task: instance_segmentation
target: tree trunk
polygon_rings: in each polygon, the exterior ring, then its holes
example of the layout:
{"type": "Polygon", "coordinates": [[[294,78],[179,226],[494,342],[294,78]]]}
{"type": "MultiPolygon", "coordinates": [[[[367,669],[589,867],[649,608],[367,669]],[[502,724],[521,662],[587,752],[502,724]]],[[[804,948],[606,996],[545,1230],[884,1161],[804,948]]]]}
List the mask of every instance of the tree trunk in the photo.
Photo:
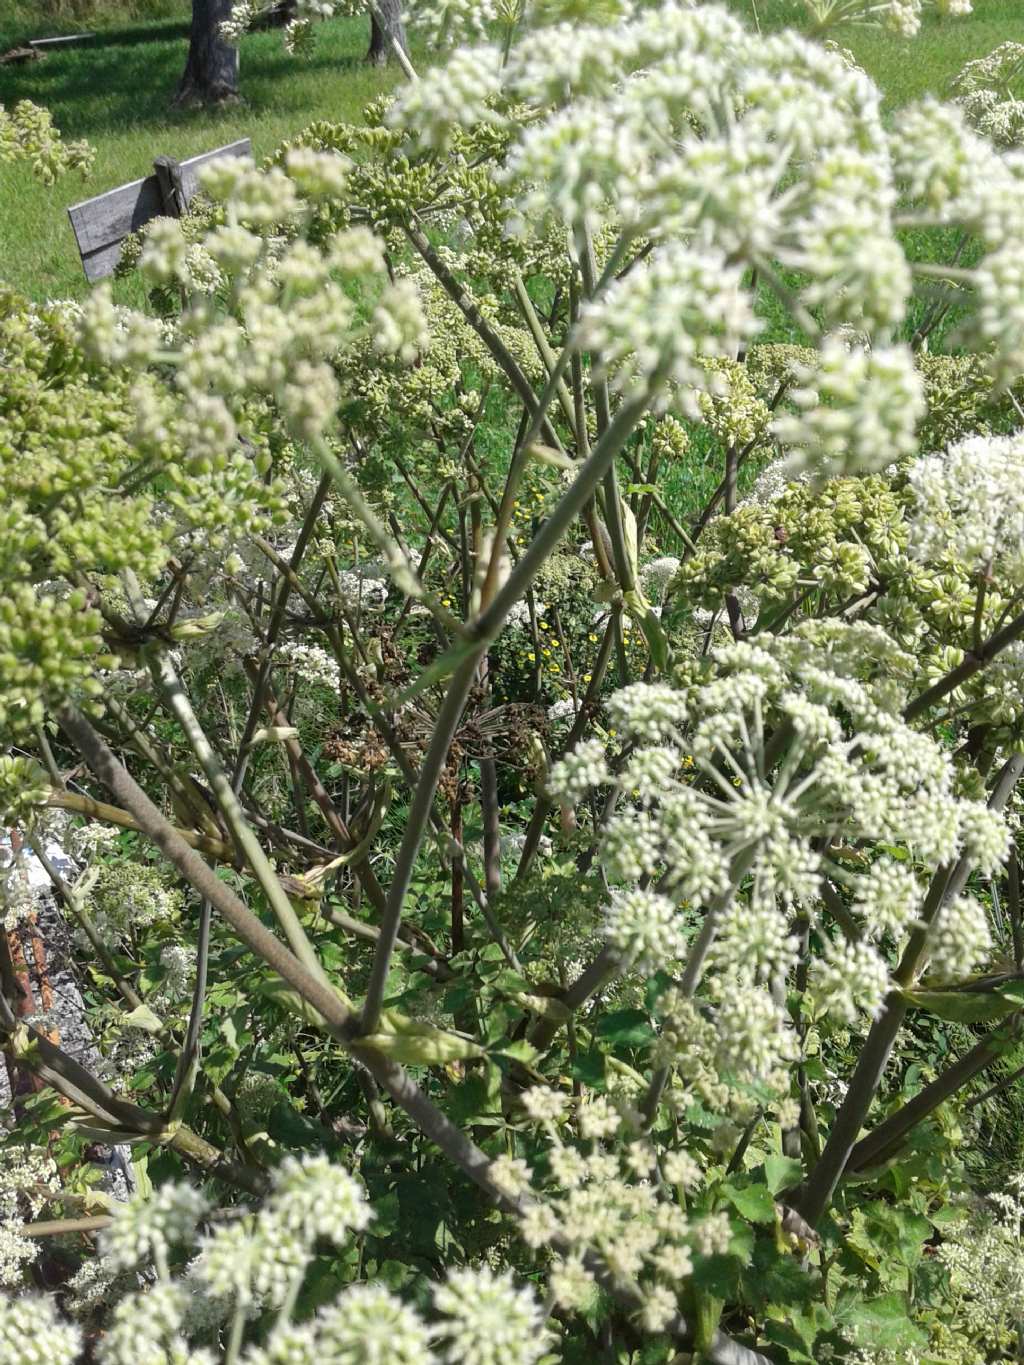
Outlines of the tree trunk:
{"type": "Polygon", "coordinates": [[[376,10],[371,12],[371,38],[366,60],[382,66],[394,56],[393,41],[399,45],[403,51],[408,51],[401,11],[401,0],[376,0],[376,10]]]}
{"type": "Polygon", "coordinates": [[[233,0],[192,0],[192,17],[188,58],[174,101],[179,106],[221,103],[239,98],[239,50],[221,36],[220,26],[231,14],[233,0]]]}

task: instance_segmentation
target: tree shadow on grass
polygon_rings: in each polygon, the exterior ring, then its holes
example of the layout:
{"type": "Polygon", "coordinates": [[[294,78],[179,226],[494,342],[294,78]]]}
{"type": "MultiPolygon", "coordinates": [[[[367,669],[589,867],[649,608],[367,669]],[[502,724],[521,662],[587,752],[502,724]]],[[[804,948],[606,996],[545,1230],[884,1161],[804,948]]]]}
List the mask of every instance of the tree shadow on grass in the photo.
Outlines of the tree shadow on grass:
{"type": "Polygon", "coordinates": [[[300,64],[280,48],[276,35],[270,35],[247,53],[243,46],[242,102],[222,109],[176,110],[171,104],[185,62],[188,30],[180,25],[164,24],[127,31],[127,42],[117,33],[19,67],[5,68],[4,103],[27,98],[48,108],[63,136],[97,139],[155,125],[217,124],[221,113],[236,121],[241,110],[254,116],[305,109],[314,117],[305,76],[366,71],[362,58],[349,51],[337,54],[328,47],[300,64]],[[157,30],[159,38],[144,38],[157,30]]]}

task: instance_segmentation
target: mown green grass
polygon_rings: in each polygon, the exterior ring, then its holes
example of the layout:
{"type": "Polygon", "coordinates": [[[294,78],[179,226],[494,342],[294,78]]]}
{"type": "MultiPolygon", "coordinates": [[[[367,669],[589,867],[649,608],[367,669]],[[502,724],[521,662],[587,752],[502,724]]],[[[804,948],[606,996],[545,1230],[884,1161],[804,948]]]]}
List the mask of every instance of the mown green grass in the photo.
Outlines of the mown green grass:
{"type": "MultiPolygon", "coordinates": [[[[0,166],[0,278],[34,298],[81,297],[87,289],[66,212],[69,205],[151,172],[153,158],[162,153],[181,159],[242,137],[251,136],[256,157],[265,155],[314,119],[358,121],[366,104],[398,78],[394,68],[380,70],[364,63],[369,27],[363,20],[335,20],[321,26],[317,51],[310,60],[295,60],[284,51],[280,32],[255,33],[243,39],[241,60],[243,103],[217,111],[176,112],[169,107],[187,51],[187,26],[181,18],[110,27],[105,20],[88,24],[98,35],[91,42],[24,65],[0,67],[0,103],[29,99],[48,107],[65,138],[87,138],[97,152],[94,168],[86,179],[72,173],[49,189],[37,183],[25,167],[0,166]]],[[[43,24],[6,30],[17,42],[55,28],[73,32],[75,25],[43,24]]]]}
{"type": "MultiPolygon", "coordinates": [[[[985,55],[1001,43],[1012,40],[1024,41],[1024,3],[1020,0],[973,0],[974,13],[962,19],[941,19],[933,10],[925,13],[921,34],[913,40],[901,39],[882,29],[844,25],[828,36],[852,52],[857,61],[869,72],[883,90],[888,108],[894,108],[927,95],[947,96],[951,81],[966,62],[985,55]]],[[[802,0],[728,0],[731,5],[766,31],[790,25],[803,27],[806,11],[802,0]]]]}
{"type": "MultiPolygon", "coordinates": [[[[174,112],[169,106],[186,54],[188,0],[53,0],[41,7],[36,0],[0,0],[0,51],[34,36],[88,29],[98,34],[91,42],[26,65],[0,67],[0,103],[29,98],[49,108],[65,137],[86,137],[98,152],[94,169],[86,180],[71,175],[51,189],[38,185],[24,168],[0,167],[0,278],[35,298],[82,296],[87,289],[66,215],[68,205],[149,172],[153,157],[164,152],[180,159],[248,134],[259,157],[314,119],[358,120],[366,103],[398,78],[393,70],[379,72],[362,62],[368,36],[366,20],[337,20],[321,26],[317,53],[308,63],[287,56],[277,31],[249,35],[242,47],[242,105],[216,112],[174,112]]],[[[929,93],[943,95],[961,65],[1011,38],[1024,39],[1024,0],[975,0],[975,13],[967,19],[943,21],[930,16],[920,37],[909,42],[872,29],[843,28],[836,35],[881,84],[890,108],[929,93]]],[[[729,0],[765,30],[800,20],[803,11],[801,0],[729,0]]]]}
{"type": "Polygon", "coordinates": [[[180,21],[188,17],[190,10],[189,0],[0,0],[0,51],[5,50],[15,42],[23,42],[28,39],[123,27],[142,21],[169,19],[180,21]]]}

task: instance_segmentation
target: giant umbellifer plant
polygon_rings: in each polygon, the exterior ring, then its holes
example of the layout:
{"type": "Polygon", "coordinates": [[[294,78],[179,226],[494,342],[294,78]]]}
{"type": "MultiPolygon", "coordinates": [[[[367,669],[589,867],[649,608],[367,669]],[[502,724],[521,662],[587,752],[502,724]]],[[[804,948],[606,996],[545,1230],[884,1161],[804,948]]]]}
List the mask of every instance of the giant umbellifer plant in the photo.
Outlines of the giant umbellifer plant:
{"type": "MultiPolygon", "coordinates": [[[[86,1339],[99,1362],[534,1362],[543,1359],[802,1361],[919,1353],[960,1336],[965,1362],[1013,1336],[1013,1313],[973,1303],[958,1269],[925,1275],[923,1246],[954,1220],[956,1098],[1015,1045],[1023,947],[1015,845],[1024,584],[1015,383],[1024,371],[1024,178],[955,108],[928,101],[883,123],[877,88],[842,52],[789,32],[760,36],[719,5],[662,4],[579,14],[557,4],[432,14],[438,34],[477,33],[357,128],[316,124],[264,167],[225,160],[205,172],[202,213],[153,225],[136,251],[161,316],[119,309],[101,287],[80,307],[5,302],[0,345],[9,380],[0,399],[0,715],[6,923],[0,942],[0,1044],[19,1077],[12,1140],[49,1142],[60,1155],[64,1187],[21,1160],[0,1181],[0,1269],[15,1289],[44,1235],[84,1262],[61,1292],[80,1329],[31,1294],[4,1300],[0,1362],[72,1362],[86,1339]],[[103,1076],[70,1057],[31,999],[29,857],[46,869],[74,928],[94,1029],[122,1072],[103,1076]],[[95,1141],[136,1143],[146,1180],[132,1204],[97,1212],[80,1154],[95,1141]],[[55,830],[88,869],[70,883],[50,857],[55,830]],[[918,429],[966,438],[945,453],[921,452],[918,429]],[[759,346],[767,316],[795,342],[759,346]],[[751,492],[749,470],[783,459],[751,492]]],[[[815,5],[814,24],[875,10],[912,29],[920,5],[815,5]]]]}

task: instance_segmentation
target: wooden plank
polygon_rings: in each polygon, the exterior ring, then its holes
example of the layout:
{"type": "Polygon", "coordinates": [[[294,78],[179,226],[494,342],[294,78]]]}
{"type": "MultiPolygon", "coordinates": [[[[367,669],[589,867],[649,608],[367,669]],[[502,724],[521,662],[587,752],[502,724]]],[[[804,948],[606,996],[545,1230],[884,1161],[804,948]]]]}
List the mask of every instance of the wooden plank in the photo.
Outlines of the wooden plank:
{"type": "Polygon", "coordinates": [[[160,214],[162,206],[160,191],[156,175],[151,175],[70,207],[67,212],[77,241],[86,277],[92,281],[113,273],[120,257],[121,243],[126,236],[160,214]]]}
{"type": "Polygon", "coordinates": [[[88,32],[78,34],[29,40],[28,47],[35,49],[44,49],[50,47],[70,45],[90,40],[96,37],[95,33],[88,32]]]}
{"type": "Polygon", "coordinates": [[[240,157],[252,155],[251,139],[245,138],[209,152],[200,154],[180,162],[182,190],[187,205],[199,190],[198,173],[201,167],[214,160],[228,156],[240,157]]]}
{"type": "Polygon", "coordinates": [[[181,217],[188,209],[184,190],[180,163],[167,156],[160,156],[154,159],[154,169],[159,185],[164,214],[168,216],[181,217]]]}
{"type": "Polygon", "coordinates": [[[92,283],[112,275],[116,270],[120,260],[123,242],[123,238],[81,256],[84,273],[88,282],[92,283]]]}
{"type": "MultiPolygon", "coordinates": [[[[163,200],[158,179],[155,173],[69,207],[68,214],[76,239],[87,279],[91,282],[111,274],[117,266],[123,239],[163,212],[163,200]]],[[[223,156],[251,155],[251,140],[247,138],[190,158],[181,163],[183,194],[187,205],[198,190],[198,170],[204,165],[223,156]]]]}

